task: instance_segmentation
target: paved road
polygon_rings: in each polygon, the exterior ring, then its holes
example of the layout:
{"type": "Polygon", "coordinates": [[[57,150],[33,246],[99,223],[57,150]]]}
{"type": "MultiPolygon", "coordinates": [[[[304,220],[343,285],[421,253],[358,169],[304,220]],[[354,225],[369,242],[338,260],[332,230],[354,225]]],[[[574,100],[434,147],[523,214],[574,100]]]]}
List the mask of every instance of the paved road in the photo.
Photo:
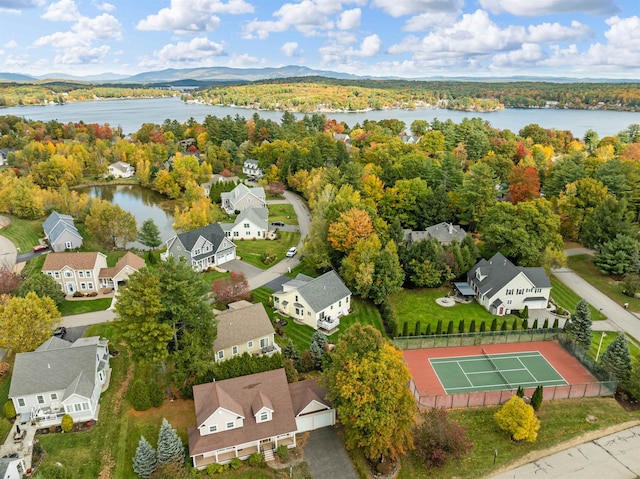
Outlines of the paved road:
{"type": "Polygon", "coordinates": [[[16,263],[17,255],[17,250],[15,246],[11,240],[4,236],[0,235],[0,267],[13,271],[16,263]]]}
{"type": "Polygon", "coordinates": [[[604,478],[627,479],[634,479],[640,476],[640,426],[636,426],[596,439],[576,445],[521,466],[489,477],[493,479],[515,479],[536,477],[552,479],[600,479],[604,478]]]}

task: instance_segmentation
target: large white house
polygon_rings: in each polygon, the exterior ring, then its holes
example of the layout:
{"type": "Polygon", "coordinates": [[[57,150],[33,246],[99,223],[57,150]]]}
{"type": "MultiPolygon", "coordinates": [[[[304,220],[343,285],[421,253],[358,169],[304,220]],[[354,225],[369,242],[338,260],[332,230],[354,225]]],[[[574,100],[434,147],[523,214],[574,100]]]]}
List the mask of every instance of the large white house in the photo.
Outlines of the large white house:
{"type": "Polygon", "coordinates": [[[301,432],[328,426],[335,424],[335,412],[324,398],[327,391],[318,387],[314,379],[288,384],[284,368],[260,373],[194,386],[193,392],[197,426],[188,429],[189,453],[194,467],[200,469],[214,463],[227,463],[236,457],[244,459],[257,452],[264,454],[265,458],[272,459],[274,451],[280,446],[296,447],[296,435],[301,432]]]}
{"type": "Polygon", "coordinates": [[[258,187],[250,188],[242,184],[238,184],[232,191],[221,193],[221,199],[222,207],[227,213],[231,214],[236,211],[242,211],[249,208],[267,208],[266,195],[263,187],[258,187]]]}
{"type": "Polygon", "coordinates": [[[225,232],[226,236],[234,240],[243,239],[265,239],[268,231],[268,214],[269,212],[267,208],[249,208],[242,211],[236,218],[233,224],[229,223],[221,223],[221,227],[225,232]]]}
{"type": "Polygon", "coordinates": [[[256,178],[262,178],[264,174],[263,169],[259,168],[259,164],[258,160],[254,159],[248,159],[244,161],[242,170],[243,174],[250,176],[254,176],[256,178]]]}
{"type": "Polygon", "coordinates": [[[481,259],[467,274],[467,282],[473,290],[477,301],[492,314],[500,316],[524,309],[527,305],[529,309],[546,309],[551,291],[551,283],[543,267],[520,267],[513,264],[498,251],[490,260],[481,259]]]}
{"type": "Polygon", "coordinates": [[[128,163],[122,161],[118,161],[109,165],[108,169],[109,175],[115,178],[128,178],[132,177],[135,173],[135,168],[128,163]]]}
{"type": "Polygon", "coordinates": [[[96,336],[79,339],[72,343],[56,337],[52,337],[32,352],[18,353],[16,357],[8,396],[12,401],[20,421],[38,420],[42,426],[59,425],[65,413],[71,415],[73,422],[94,420],[98,420],[99,400],[103,387],[107,384],[110,372],[108,340],[96,336]]]}
{"type": "Polygon", "coordinates": [[[173,256],[177,258],[185,258],[188,263],[193,267],[200,270],[223,264],[236,258],[236,246],[226,235],[219,223],[213,223],[209,225],[177,235],[167,241],[167,251],[161,255],[161,259],[166,260],[169,256],[173,256]]]}

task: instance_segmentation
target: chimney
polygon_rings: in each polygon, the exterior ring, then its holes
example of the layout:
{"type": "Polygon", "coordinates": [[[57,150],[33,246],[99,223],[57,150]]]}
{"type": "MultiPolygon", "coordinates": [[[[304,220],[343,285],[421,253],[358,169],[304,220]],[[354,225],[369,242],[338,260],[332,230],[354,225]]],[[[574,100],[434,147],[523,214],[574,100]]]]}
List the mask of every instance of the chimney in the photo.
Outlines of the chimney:
{"type": "Polygon", "coordinates": [[[448,224],[449,234],[452,235],[453,235],[453,224],[451,223],[448,224]]]}

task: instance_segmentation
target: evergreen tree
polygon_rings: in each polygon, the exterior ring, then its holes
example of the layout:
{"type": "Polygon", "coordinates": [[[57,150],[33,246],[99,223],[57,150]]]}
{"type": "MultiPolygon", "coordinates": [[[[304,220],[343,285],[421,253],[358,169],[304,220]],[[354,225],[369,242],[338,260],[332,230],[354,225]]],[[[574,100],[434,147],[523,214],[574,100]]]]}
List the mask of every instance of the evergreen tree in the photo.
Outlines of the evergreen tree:
{"type": "Polygon", "coordinates": [[[565,323],[564,330],[569,334],[575,338],[577,344],[586,350],[590,349],[592,334],[590,313],[587,302],[583,299],[581,299],[576,306],[574,313],[572,313],[569,320],[565,323]]]}
{"type": "Polygon", "coordinates": [[[174,462],[183,462],[185,454],[184,446],[176,430],[172,428],[169,422],[164,418],[159,431],[159,434],[156,457],[158,465],[168,464],[174,462]]]}
{"type": "Polygon", "coordinates": [[[483,320],[480,325],[479,333],[480,332],[486,332],[486,324],[484,320],[483,320]]]}
{"type": "Polygon", "coordinates": [[[294,363],[296,369],[300,371],[300,364],[301,356],[300,352],[298,348],[290,338],[289,340],[283,349],[283,356],[287,359],[291,359],[294,363]]]}
{"type": "Polygon", "coordinates": [[[447,333],[448,334],[453,334],[454,328],[454,324],[453,320],[450,320],[448,324],[447,333]]]}
{"type": "Polygon", "coordinates": [[[476,331],[476,323],[475,319],[472,319],[469,330],[471,333],[475,333],[476,331]]]}
{"type": "Polygon", "coordinates": [[[147,440],[142,435],[141,437],[133,459],[133,469],[136,474],[143,479],[147,479],[151,477],[155,470],[157,465],[156,452],[147,440]]]}
{"type": "Polygon", "coordinates": [[[420,336],[421,330],[421,325],[419,320],[417,320],[415,325],[415,329],[414,334],[416,336],[420,336]]]}
{"type": "Polygon", "coordinates": [[[532,329],[537,330],[538,328],[538,319],[536,319],[538,318],[534,319],[533,326],[532,324],[532,329]]]}
{"type": "Polygon", "coordinates": [[[461,319],[459,322],[458,328],[458,332],[461,334],[465,332],[465,323],[464,319],[461,319]]]}
{"type": "Polygon", "coordinates": [[[491,324],[491,331],[496,331],[497,329],[497,318],[494,317],[491,324]]]}
{"type": "Polygon", "coordinates": [[[552,327],[555,329],[558,329],[559,327],[559,319],[557,318],[555,318],[554,322],[552,327]]]}
{"type": "Polygon", "coordinates": [[[545,319],[543,326],[544,329],[548,329],[549,327],[549,320],[550,319],[546,318],[545,319]]]}
{"type": "Polygon", "coordinates": [[[443,324],[442,319],[439,319],[437,323],[436,331],[436,335],[441,335],[442,333],[442,328],[443,324]]]}
{"type": "Polygon", "coordinates": [[[526,304],[522,312],[522,316],[520,316],[524,319],[528,319],[529,317],[529,308],[526,304]]]}
{"type": "Polygon", "coordinates": [[[524,319],[522,323],[522,328],[523,330],[527,330],[528,328],[528,319],[524,319]]]}
{"type": "Polygon", "coordinates": [[[516,396],[523,398],[524,396],[524,388],[521,386],[519,386],[516,392],[516,396]]]}
{"type": "Polygon", "coordinates": [[[426,332],[425,335],[427,335],[427,336],[432,334],[432,329],[431,324],[430,322],[427,326],[426,332]]]}
{"type": "Polygon", "coordinates": [[[531,406],[533,407],[534,411],[538,411],[541,406],[543,399],[543,387],[544,386],[541,385],[537,386],[531,398],[531,406]]]}
{"type": "Polygon", "coordinates": [[[315,369],[320,369],[322,365],[322,361],[324,356],[326,352],[326,337],[321,331],[316,331],[313,335],[311,339],[309,352],[313,361],[315,369]]]}
{"type": "Polygon", "coordinates": [[[144,221],[140,230],[138,233],[138,241],[150,249],[154,249],[158,247],[162,244],[162,241],[159,230],[153,219],[148,219],[144,221]]]}
{"type": "Polygon", "coordinates": [[[514,318],[511,329],[514,331],[518,330],[518,322],[517,318],[514,318]]]}
{"type": "Polygon", "coordinates": [[[601,357],[600,362],[603,368],[612,374],[613,377],[619,381],[627,381],[630,377],[632,369],[632,364],[631,357],[626,338],[624,334],[619,334],[609,345],[601,357]]]}
{"type": "Polygon", "coordinates": [[[408,323],[406,320],[403,324],[402,336],[405,337],[409,336],[408,335],[408,323]]]}
{"type": "Polygon", "coordinates": [[[379,254],[375,262],[375,267],[373,275],[373,281],[370,289],[368,295],[377,306],[385,301],[388,295],[396,293],[402,290],[402,286],[405,278],[405,274],[399,261],[397,248],[395,242],[389,241],[383,250],[379,254]]]}

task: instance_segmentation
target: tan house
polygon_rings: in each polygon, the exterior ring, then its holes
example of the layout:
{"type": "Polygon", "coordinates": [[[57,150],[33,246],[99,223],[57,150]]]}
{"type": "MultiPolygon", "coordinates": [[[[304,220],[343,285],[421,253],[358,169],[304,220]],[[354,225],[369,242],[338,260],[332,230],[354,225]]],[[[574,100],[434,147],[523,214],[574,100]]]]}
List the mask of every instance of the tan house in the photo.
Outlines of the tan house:
{"type": "Polygon", "coordinates": [[[113,268],[104,268],[99,272],[100,286],[105,289],[109,288],[118,289],[118,285],[125,282],[131,274],[146,266],[145,260],[131,252],[127,252],[123,257],[121,257],[113,268]]]}
{"type": "Polygon", "coordinates": [[[189,453],[194,467],[200,469],[214,463],[227,463],[236,457],[244,459],[257,452],[264,454],[266,461],[271,459],[278,446],[296,447],[296,434],[301,431],[299,422],[315,429],[335,424],[335,412],[324,398],[327,391],[318,387],[313,379],[288,385],[284,368],[261,373],[194,386],[193,392],[197,426],[188,429],[189,453]]]}
{"type": "Polygon", "coordinates": [[[223,210],[224,208],[227,213],[232,214],[236,211],[242,211],[249,208],[267,208],[266,195],[263,187],[259,187],[249,188],[243,184],[239,184],[230,192],[225,192],[221,193],[221,199],[223,210]]]}

